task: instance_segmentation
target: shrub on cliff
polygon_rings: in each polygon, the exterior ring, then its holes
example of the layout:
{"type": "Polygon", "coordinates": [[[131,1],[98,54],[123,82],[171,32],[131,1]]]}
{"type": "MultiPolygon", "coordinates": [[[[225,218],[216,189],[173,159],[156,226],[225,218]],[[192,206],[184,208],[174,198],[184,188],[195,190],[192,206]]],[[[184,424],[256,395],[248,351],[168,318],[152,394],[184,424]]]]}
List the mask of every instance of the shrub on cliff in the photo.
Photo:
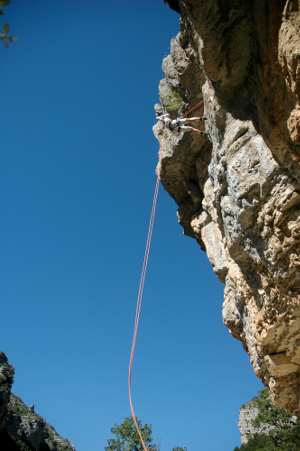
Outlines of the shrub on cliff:
{"type": "Polygon", "coordinates": [[[256,434],[245,444],[239,448],[237,446],[234,451],[299,451],[300,447],[300,424],[296,417],[291,417],[290,413],[283,409],[277,408],[273,406],[270,400],[268,390],[264,389],[252,402],[253,407],[258,408],[258,413],[253,422],[253,426],[265,432],[261,434],[256,434]]]}
{"type": "Polygon", "coordinates": [[[277,432],[273,432],[268,435],[264,434],[262,435],[257,435],[250,439],[247,444],[242,445],[239,449],[238,447],[233,451],[299,451],[300,447],[300,428],[298,425],[289,430],[282,430],[277,432]]]}

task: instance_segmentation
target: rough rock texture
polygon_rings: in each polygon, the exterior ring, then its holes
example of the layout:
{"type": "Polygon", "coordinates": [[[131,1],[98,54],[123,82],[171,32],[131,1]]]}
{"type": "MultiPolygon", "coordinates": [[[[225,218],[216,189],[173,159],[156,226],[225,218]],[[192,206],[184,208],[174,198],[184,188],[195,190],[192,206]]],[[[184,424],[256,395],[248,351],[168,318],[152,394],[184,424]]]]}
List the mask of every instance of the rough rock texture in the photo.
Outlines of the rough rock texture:
{"type": "Polygon", "coordinates": [[[6,355],[0,351],[0,431],[4,427],[7,411],[7,406],[10,400],[11,388],[13,381],[14,374],[14,370],[8,362],[6,355]]]}
{"type": "Polygon", "coordinates": [[[60,437],[54,429],[41,417],[36,414],[33,407],[31,408],[27,406],[16,396],[11,393],[11,388],[13,381],[14,370],[8,362],[4,353],[0,353],[0,449],[7,451],[76,451],[70,442],[60,437]]]}
{"type": "MultiPolygon", "coordinates": [[[[258,416],[259,410],[255,403],[255,400],[252,400],[242,406],[240,410],[238,425],[241,437],[241,443],[244,444],[248,442],[250,438],[254,437],[256,435],[267,434],[271,431],[277,428],[273,425],[265,424],[259,426],[255,424],[255,420],[258,416]]],[[[291,423],[294,422],[297,417],[291,417],[291,423]]]]}
{"type": "Polygon", "coordinates": [[[253,423],[258,413],[258,409],[249,403],[241,407],[239,417],[238,426],[241,436],[241,443],[244,444],[248,442],[250,438],[257,434],[261,434],[260,428],[255,427],[253,423]]]}
{"type": "Polygon", "coordinates": [[[156,106],[157,111],[163,107],[172,117],[205,114],[206,120],[194,125],[206,130],[204,135],[193,132],[170,131],[159,121],[153,129],[160,144],[158,174],[164,186],[177,203],[179,220],[186,234],[195,238],[206,252],[215,272],[225,284],[223,311],[224,322],[234,337],[240,340],[248,353],[255,372],[270,389],[273,402],[298,414],[300,409],[300,145],[300,0],[186,0],[182,2],[181,32],[171,41],[171,53],[163,62],[165,78],[160,85],[161,105],[156,106]]]}

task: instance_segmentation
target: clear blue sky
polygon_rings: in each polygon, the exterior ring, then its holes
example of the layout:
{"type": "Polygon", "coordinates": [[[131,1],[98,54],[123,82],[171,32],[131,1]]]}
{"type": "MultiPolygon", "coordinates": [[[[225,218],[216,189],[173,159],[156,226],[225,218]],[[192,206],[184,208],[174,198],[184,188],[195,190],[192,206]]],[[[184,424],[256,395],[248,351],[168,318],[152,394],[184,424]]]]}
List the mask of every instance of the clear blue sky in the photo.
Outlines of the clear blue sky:
{"type": "MultiPolygon", "coordinates": [[[[162,58],[169,52],[169,39],[178,32],[178,16],[157,0],[86,0],[14,1],[7,11],[7,19],[20,41],[8,49],[0,48],[1,58],[1,225],[0,291],[2,300],[1,345],[16,369],[14,391],[28,403],[34,403],[38,412],[74,443],[78,451],[103,451],[112,426],[129,414],[127,395],[127,367],[138,280],[144,247],[158,147],[151,130],[154,120],[153,105],[157,100],[162,58]]],[[[184,237],[176,219],[176,205],[161,189],[149,276],[147,282],[134,378],[134,394],[137,412],[142,421],[152,424],[155,438],[163,451],[170,451],[173,446],[187,446],[189,451],[231,451],[239,442],[237,423],[239,407],[256,393],[260,385],[253,374],[241,345],[230,336],[221,321],[223,287],[212,272],[205,255],[193,240],[184,237]]]]}

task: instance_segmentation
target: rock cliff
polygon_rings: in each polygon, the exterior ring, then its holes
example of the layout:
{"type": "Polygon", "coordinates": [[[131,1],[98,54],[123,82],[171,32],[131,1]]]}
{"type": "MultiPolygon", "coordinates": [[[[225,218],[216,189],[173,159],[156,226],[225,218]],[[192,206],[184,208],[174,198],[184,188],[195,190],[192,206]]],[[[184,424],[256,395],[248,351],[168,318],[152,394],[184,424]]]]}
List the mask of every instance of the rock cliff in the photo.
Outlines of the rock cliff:
{"type": "Polygon", "coordinates": [[[178,204],[178,217],[186,235],[193,236],[207,254],[214,270],[225,285],[223,311],[224,322],[234,337],[240,340],[248,353],[256,375],[268,386],[274,403],[295,413],[300,410],[300,169],[300,0],[181,0],[180,5],[182,13],[180,34],[171,41],[171,53],[163,61],[164,78],[160,84],[160,105],[156,105],[157,114],[168,112],[172,120],[178,117],[205,116],[204,120],[192,124],[204,133],[180,129],[172,129],[159,120],[153,129],[160,144],[157,172],[165,188],[178,204]]]}
{"type": "Polygon", "coordinates": [[[0,353],[0,446],[1,450],[10,451],[76,451],[70,442],[60,437],[57,433],[54,428],[47,424],[45,420],[34,412],[34,407],[29,407],[24,404],[21,399],[11,393],[11,388],[13,381],[14,371],[12,367],[9,363],[4,353],[0,353]]]}

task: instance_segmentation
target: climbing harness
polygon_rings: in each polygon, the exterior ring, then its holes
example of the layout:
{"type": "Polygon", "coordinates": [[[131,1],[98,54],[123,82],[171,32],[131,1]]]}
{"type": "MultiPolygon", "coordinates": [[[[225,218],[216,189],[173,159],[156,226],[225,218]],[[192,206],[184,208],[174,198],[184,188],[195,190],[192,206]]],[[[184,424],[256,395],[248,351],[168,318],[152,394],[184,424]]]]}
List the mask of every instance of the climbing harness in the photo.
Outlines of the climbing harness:
{"type": "Polygon", "coordinates": [[[185,112],[185,117],[182,117],[181,113],[176,119],[171,119],[170,113],[167,112],[163,106],[162,108],[162,112],[157,112],[156,115],[158,121],[162,123],[165,127],[172,132],[188,131],[192,131],[203,135],[206,133],[192,126],[191,123],[195,121],[203,121],[207,119],[204,116],[200,117],[189,117],[187,116],[197,109],[203,107],[203,100],[194,105],[185,112]]]}
{"type": "Polygon", "coordinates": [[[194,121],[204,120],[204,118],[198,117],[178,117],[175,119],[171,119],[169,113],[165,113],[163,114],[158,114],[157,117],[158,121],[162,122],[164,126],[172,132],[176,131],[179,132],[183,130],[186,131],[192,131],[200,134],[204,134],[204,132],[192,126],[190,123],[194,121]]]}
{"type": "Polygon", "coordinates": [[[131,347],[129,364],[128,371],[128,390],[129,400],[131,415],[141,443],[144,451],[149,451],[144,442],[142,435],[136,416],[133,403],[132,396],[132,372],[134,360],[136,345],[140,319],[144,287],[148,264],[152,240],[153,230],[155,221],[157,201],[158,197],[160,181],[157,176],[153,198],[152,206],[149,223],[148,232],[145,251],[141,273],[137,299],[135,317],[133,335],[131,347]]]}

